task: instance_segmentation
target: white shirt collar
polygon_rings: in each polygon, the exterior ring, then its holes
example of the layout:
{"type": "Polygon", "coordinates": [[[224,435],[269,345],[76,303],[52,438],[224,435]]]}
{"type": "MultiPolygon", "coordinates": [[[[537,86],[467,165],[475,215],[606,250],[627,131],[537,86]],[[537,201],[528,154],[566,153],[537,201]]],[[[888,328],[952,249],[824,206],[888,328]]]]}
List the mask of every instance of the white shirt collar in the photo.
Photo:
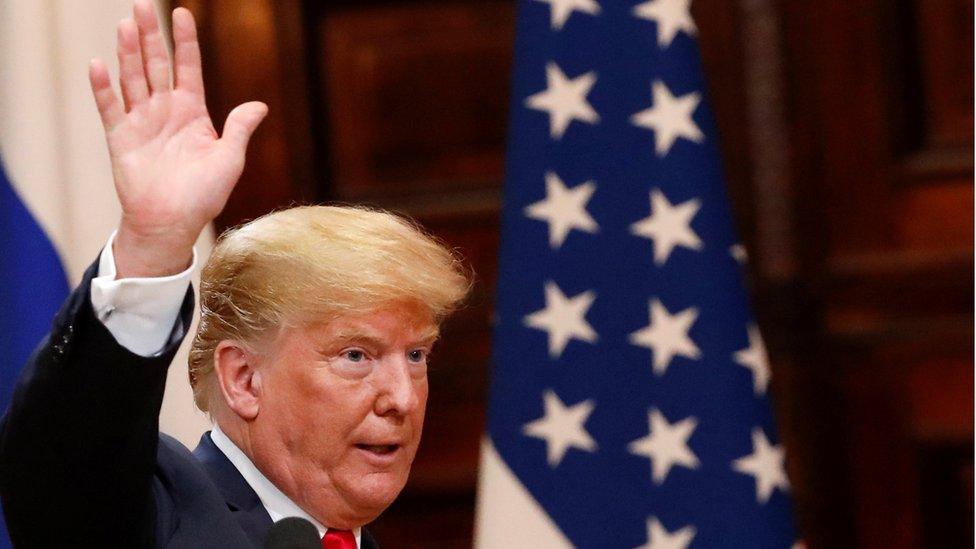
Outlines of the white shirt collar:
{"type": "MultiPolygon", "coordinates": [[[[258,496],[274,523],[286,517],[298,517],[310,521],[318,530],[321,539],[328,529],[303,510],[296,504],[259,471],[249,458],[222,431],[218,425],[214,424],[211,433],[211,439],[217,447],[231,462],[258,496]]],[[[361,528],[356,527],[353,531],[357,548],[361,547],[361,528]]]]}

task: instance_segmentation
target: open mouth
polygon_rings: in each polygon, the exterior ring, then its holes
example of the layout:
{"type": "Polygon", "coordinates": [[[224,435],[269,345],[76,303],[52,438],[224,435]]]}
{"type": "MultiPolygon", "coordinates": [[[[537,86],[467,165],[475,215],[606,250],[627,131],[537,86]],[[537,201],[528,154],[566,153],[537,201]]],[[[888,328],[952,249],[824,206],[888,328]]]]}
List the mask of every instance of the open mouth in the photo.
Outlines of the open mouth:
{"type": "Polygon", "coordinates": [[[391,454],[397,450],[400,446],[395,444],[383,445],[356,444],[356,447],[363,450],[379,455],[386,455],[391,454]]]}

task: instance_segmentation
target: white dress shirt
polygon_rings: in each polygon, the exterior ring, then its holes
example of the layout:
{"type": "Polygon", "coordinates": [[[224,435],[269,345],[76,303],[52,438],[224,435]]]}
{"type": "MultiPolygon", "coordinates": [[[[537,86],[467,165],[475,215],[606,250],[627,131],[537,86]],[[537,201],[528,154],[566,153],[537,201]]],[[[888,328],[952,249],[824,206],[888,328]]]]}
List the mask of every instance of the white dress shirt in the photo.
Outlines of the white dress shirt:
{"type": "MultiPolygon", "coordinates": [[[[115,236],[113,232],[99,257],[98,275],[91,281],[91,302],[97,318],[103,323],[119,344],[135,354],[146,357],[158,354],[169,343],[169,339],[182,337],[185,329],[182,325],[173,330],[197,260],[197,254],[194,248],[192,263],[188,269],[178,274],[164,277],[116,279],[117,270],[112,249],[115,236]]],[[[298,517],[310,521],[318,530],[321,539],[328,529],[304,511],[264,476],[244,453],[215,424],[210,434],[213,442],[235,467],[257,495],[274,522],[289,517],[298,517]]],[[[361,528],[354,528],[356,547],[361,547],[361,528]]]]}
{"type": "MultiPolygon", "coordinates": [[[[176,275],[154,278],[136,278],[116,279],[117,271],[112,248],[115,236],[113,232],[99,257],[98,275],[91,280],[91,303],[97,317],[123,347],[138,355],[145,357],[155,355],[165,347],[175,324],[198,257],[194,248],[192,263],[188,269],[176,275]]],[[[181,324],[174,337],[182,337],[184,328],[181,324]]]]}

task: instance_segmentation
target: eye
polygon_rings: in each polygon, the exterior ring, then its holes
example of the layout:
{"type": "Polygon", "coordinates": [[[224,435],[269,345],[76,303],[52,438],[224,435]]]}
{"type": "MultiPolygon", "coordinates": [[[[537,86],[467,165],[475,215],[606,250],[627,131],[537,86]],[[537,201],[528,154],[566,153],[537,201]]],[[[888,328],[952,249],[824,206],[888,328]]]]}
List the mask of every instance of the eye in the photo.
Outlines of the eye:
{"type": "Polygon", "coordinates": [[[351,362],[362,362],[365,358],[365,354],[362,350],[356,349],[351,349],[343,352],[343,356],[351,362]]]}
{"type": "Polygon", "coordinates": [[[346,348],[337,353],[331,352],[328,360],[329,368],[337,375],[343,378],[351,380],[359,380],[369,375],[375,365],[375,358],[367,349],[351,347],[353,348],[346,348]]]}
{"type": "Polygon", "coordinates": [[[427,357],[427,351],[420,349],[409,351],[408,358],[411,362],[416,363],[420,363],[425,361],[427,357]]]}

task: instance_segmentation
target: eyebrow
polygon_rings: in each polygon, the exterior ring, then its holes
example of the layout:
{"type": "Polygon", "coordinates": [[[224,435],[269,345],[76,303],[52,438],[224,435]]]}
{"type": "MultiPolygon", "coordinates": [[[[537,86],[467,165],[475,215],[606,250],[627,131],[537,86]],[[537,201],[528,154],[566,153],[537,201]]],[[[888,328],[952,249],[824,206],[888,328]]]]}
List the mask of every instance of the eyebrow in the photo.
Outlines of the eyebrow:
{"type": "MultiPolygon", "coordinates": [[[[364,334],[353,332],[339,332],[335,337],[336,341],[347,343],[355,343],[374,348],[383,346],[384,342],[379,338],[364,334]]],[[[439,337],[439,328],[433,327],[423,332],[418,338],[414,340],[414,344],[423,345],[432,345],[439,337]]]]}

